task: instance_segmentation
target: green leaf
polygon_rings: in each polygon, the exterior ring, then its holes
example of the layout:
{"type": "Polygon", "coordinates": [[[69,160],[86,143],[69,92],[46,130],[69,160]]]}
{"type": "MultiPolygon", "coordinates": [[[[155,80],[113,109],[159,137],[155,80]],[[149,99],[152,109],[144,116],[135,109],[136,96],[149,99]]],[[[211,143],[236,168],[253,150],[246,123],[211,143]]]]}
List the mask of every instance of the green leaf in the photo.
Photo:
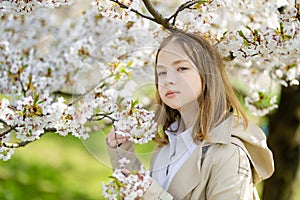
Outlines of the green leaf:
{"type": "Polygon", "coordinates": [[[23,70],[28,67],[28,64],[24,64],[22,67],[22,71],[23,70]]]}
{"type": "Polygon", "coordinates": [[[253,31],[248,25],[244,26],[253,33],[253,31]]]}
{"type": "Polygon", "coordinates": [[[132,101],[134,100],[131,100],[131,108],[134,108],[139,102],[139,100],[137,98],[136,100],[132,101]]]}
{"type": "Polygon", "coordinates": [[[127,63],[126,67],[130,67],[133,63],[133,61],[131,60],[127,63]]]}
{"type": "Polygon", "coordinates": [[[245,39],[246,38],[242,30],[239,30],[237,31],[239,35],[240,36],[245,39]]]}
{"type": "Polygon", "coordinates": [[[34,100],[33,105],[36,105],[39,99],[39,94],[34,93],[34,100]]]}

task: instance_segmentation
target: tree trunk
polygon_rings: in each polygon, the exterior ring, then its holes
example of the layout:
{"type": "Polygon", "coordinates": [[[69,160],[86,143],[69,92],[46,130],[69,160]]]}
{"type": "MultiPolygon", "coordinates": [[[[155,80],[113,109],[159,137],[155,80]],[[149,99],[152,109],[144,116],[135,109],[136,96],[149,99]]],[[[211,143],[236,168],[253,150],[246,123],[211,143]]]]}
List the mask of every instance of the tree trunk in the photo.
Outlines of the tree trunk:
{"type": "Polygon", "coordinates": [[[273,114],[269,116],[270,134],[268,140],[269,146],[273,152],[275,163],[275,171],[272,177],[264,182],[263,195],[263,200],[290,200],[294,199],[293,196],[294,185],[297,177],[297,173],[299,164],[300,146],[299,136],[296,135],[299,127],[300,117],[300,86],[294,86],[292,87],[283,87],[282,89],[280,105],[277,111],[273,114]]]}

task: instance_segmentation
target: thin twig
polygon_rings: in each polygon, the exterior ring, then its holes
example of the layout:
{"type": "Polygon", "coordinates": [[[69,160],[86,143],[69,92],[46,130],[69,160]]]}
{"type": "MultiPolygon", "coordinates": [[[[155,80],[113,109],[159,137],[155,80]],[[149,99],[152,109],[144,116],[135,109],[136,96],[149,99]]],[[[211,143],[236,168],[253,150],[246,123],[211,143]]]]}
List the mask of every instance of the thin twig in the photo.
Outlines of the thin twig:
{"type": "Polygon", "coordinates": [[[101,113],[95,114],[88,120],[93,121],[99,121],[105,119],[103,118],[108,118],[109,119],[113,122],[117,120],[110,116],[112,114],[112,112],[110,113],[108,113],[104,114],[106,113],[101,113]],[[98,117],[101,116],[100,118],[95,118],[93,117],[98,117]]]}
{"type": "MultiPolygon", "coordinates": [[[[139,10],[133,9],[132,8],[129,10],[137,14],[142,17],[152,21],[156,22],[155,19],[149,16],[145,15],[138,11],[139,10]]],[[[122,3],[117,0],[110,0],[113,2],[119,5],[121,9],[122,8],[125,9],[129,9],[129,7],[122,3]]]]}
{"type": "Polygon", "coordinates": [[[191,0],[189,1],[188,1],[180,5],[175,12],[175,13],[171,15],[168,19],[169,22],[173,17],[173,20],[171,24],[174,25],[175,25],[176,19],[180,12],[181,12],[186,9],[189,9],[194,5],[198,3],[204,3],[208,1],[200,1],[202,0],[196,1],[191,0]]]}
{"type": "Polygon", "coordinates": [[[51,94],[58,95],[69,96],[70,97],[74,96],[78,97],[82,95],[80,94],[76,94],[67,92],[59,91],[55,91],[51,94]]]}
{"type": "Polygon", "coordinates": [[[88,120],[90,121],[100,121],[104,119],[105,118],[107,117],[105,116],[98,118],[92,118],[88,120]]]}
{"type": "Polygon", "coordinates": [[[28,90],[28,87],[26,90],[25,88],[23,84],[23,83],[20,78],[20,73],[18,76],[18,80],[21,86],[21,87],[24,97],[26,97],[26,94],[28,90]]]}

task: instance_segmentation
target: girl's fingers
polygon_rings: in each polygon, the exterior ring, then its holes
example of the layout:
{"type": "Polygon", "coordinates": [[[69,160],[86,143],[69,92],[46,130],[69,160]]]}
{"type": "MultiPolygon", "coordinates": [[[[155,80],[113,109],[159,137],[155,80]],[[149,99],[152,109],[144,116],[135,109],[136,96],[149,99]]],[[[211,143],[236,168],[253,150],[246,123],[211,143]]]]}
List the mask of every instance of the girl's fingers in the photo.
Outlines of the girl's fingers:
{"type": "Polygon", "coordinates": [[[127,177],[130,173],[130,171],[128,169],[124,168],[123,168],[121,172],[127,177]]]}
{"type": "Polygon", "coordinates": [[[118,143],[123,143],[128,139],[125,138],[121,138],[123,139],[118,139],[118,143]]]}
{"type": "Polygon", "coordinates": [[[117,134],[116,136],[113,130],[107,135],[107,136],[106,140],[108,145],[113,148],[116,148],[117,145],[121,145],[123,143],[127,141],[128,137],[127,137],[120,135],[117,134]]]}

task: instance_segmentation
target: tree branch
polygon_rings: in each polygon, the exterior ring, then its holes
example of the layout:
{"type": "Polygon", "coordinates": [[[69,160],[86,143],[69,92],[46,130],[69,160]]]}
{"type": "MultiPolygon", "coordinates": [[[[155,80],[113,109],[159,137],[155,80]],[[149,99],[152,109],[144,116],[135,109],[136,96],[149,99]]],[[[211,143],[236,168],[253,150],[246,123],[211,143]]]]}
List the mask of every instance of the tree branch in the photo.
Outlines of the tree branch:
{"type": "Polygon", "coordinates": [[[168,19],[164,18],[161,13],[158,12],[153,6],[149,0],[142,0],[145,6],[149,12],[154,18],[157,23],[162,25],[163,26],[167,29],[173,30],[176,29],[173,25],[169,23],[168,19]]]}
{"type": "MultiPolygon", "coordinates": [[[[6,142],[2,143],[3,146],[7,148],[16,148],[23,147],[32,142],[37,141],[35,140],[31,141],[26,141],[11,143],[6,142]]],[[[46,132],[44,132],[44,133],[40,135],[40,137],[44,135],[46,132]]]]}
{"type": "Polygon", "coordinates": [[[24,142],[14,143],[8,143],[4,142],[3,145],[4,147],[9,148],[16,148],[23,147],[32,142],[34,141],[22,141],[24,142]]]}
{"type": "Polygon", "coordinates": [[[3,121],[5,120],[0,119],[0,122],[7,126],[10,126],[6,123],[8,122],[3,121]]]}
{"type": "MultiPolygon", "coordinates": [[[[35,140],[31,141],[25,141],[12,143],[4,142],[3,141],[2,145],[7,148],[15,148],[24,147],[30,143],[35,142],[33,141],[37,141],[35,140]]],[[[39,136],[41,137],[47,133],[54,132],[57,130],[53,128],[54,129],[50,128],[52,129],[44,129],[44,133],[43,133],[39,136]]]]}
{"type": "Polygon", "coordinates": [[[9,126],[11,127],[5,131],[4,132],[0,134],[0,138],[4,136],[16,128],[14,127],[9,126]]]}
{"type": "Polygon", "coordinates": [[[0,123],[4,124],[6,126],[10,128],[8,129],[2,133],[0,133],[0,138],[4,136],[10,132],[15,129],[15,126],[11,126],[6,123],[8,122],[3,121],[5,120],[0,119],[0,123]]]}

